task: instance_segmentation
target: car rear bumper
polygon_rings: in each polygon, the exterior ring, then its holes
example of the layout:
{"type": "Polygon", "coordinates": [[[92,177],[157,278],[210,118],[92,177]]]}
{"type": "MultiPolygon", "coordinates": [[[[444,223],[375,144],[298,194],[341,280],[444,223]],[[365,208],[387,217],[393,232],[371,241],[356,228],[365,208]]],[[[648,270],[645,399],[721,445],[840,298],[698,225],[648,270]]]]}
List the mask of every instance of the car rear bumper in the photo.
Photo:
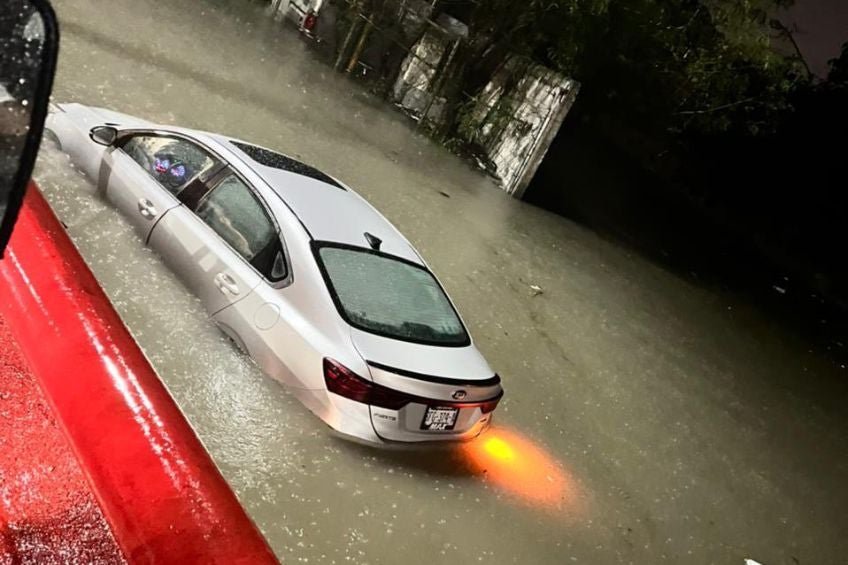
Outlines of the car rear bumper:
{"type": "Polygon", "coordinates": [[[504,393],[497,375],[487,379],[473,381],[426,376],[369,362],[369,370],[375,384],[389,388],[407,397],[409,402],[399,409],[370,406],[372,424],[377,435],[387,441],[417,442],[460,441],[476,437],[490,423],[492,413],[504,393]],[[455,420],[448,430],[429,429],[424,424],[428,409],[442,408],[458,410],[455,420]]]}
{"type": "Polygon", "coordinates": [[[497,376],[483,381],[448,384],[443,382],[424,382],[411,376],[407,376],[371,369],[371,376],[375,375],[387,385],[360,378],[333,360],[325,359],[325,372],[331,365],[338,376],[328,383],[328,388],[312,389],[288,387],[305,406],[341,436],[362,443],[373,445],[385,445],[397,443],[430,444],[467,441],[475,438],[491,424],[493,412],[504,393],[497,376]],[[456,410],[455,419],[449,423],[443,422],[445,429],[437,429],[439,425],[424,425],[428,409],[456,410]],[[365,390],[376,394],[360,397],[365,393],[337,384],[346,380],[355,384],[359,381],[366,382],[375,388],[365,390]]]}
{"type": "Polygon", "coordinates": [[[492,413],[483,413],[479,407],[470,407],[460,408],[454,429],[448,430],[421,430],[427,406],[439,406],[440,402],[435,400],[430,404],[410,404],[398,411],[393,411],[378,407],[370,407],[372,423],[376,433],[382,440],[392,442],[430,442],[463,441],[475,438],[490,425],[492,418],[492,413]]]}
{"type": "MultiPolygon", "coordinates": [[[[388,447],[406,444],[440,444],[473,440],[490,425],[493,413],[471,415],[465,427],[451,431],[428,432],[407,430],[413,416],[405,417],[406,422],[399,423],[397,418],[404,418],[400,413],[413,406],[420,406],[420,417],[423,418],[424,405],[410,405],[399,411],[394,412],[395,421],[389,420],[382,421],[373,417],[374,410],[389,414],[393,412],[348,399],[325,390],[312,390],[290,387],[291,392],[311,411],[328,425],[332,429],[334,434],[347,440],[367,445],[388,447]],[[381,422],[375,426],[375,421],[381,422]]],[[[415,426],[421,425],[419,419],[415,426]]],[[[419,413],[418,407],[413,411],[419,413]]],[[[474,409],[478,414],[480,409],[474,409]]]]}
{"type": "Polygon", "coordinates": [[[332,434],[344,440],[370,447],[392,450],[417,449],[448,449],[455,444],[473,441],[490,427],[493,415],[489,414],[485,420],[481,419],[468,430],[461,433],[447,433],[436,436],[432,435],[425,437],[411,434],[407,437],[401,437],[401,439],[390,439],[375,433],[366,437],[356,433],[350,433],[346,430],[331,427],[332,434]]]}

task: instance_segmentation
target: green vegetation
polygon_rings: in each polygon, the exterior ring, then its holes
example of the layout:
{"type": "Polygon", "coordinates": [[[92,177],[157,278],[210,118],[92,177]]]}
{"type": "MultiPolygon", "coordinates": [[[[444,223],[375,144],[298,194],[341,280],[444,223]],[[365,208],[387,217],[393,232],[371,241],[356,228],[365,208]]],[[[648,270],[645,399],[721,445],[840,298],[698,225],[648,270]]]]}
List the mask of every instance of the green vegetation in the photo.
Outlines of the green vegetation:
{"type": "Polygon", "coordinates": [[[592,114],[602,114],[642,130],[680,132],[688,131],[707,132],[737,131],[755,135],[772,131],[777,117],[788,109],[792,92],[809,81],[804,66],[797,56],[780,53],[781,35],[769,21],[786,0],[629,0],[623,3],[606,0],[494,0],[474,3],[466,12],[470,35],[449,71],[449,107],[460,108],[463,96],[475,97],[507,53],[524,55],[578,80],[583,84],[582,96],[590,99],[583,109],[592,114]]]}

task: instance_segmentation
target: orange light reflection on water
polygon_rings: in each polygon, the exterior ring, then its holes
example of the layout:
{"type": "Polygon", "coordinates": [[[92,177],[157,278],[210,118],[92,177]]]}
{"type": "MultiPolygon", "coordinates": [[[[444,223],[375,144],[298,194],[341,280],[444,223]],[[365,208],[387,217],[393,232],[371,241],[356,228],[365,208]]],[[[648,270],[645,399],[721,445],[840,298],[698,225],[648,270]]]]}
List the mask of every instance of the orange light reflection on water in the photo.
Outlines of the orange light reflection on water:
{"type": "Polygon", "coordinates": [[[566,473],[561,463],[534,442],[515,431],[502,427],[494,427],[477,439],[461,446],[461,456],[468,466],[485,475],[490,484],[514,496],[531,505],[553,510],[574,509],[576,502],[576,487],[574,481],[566,473]]]}

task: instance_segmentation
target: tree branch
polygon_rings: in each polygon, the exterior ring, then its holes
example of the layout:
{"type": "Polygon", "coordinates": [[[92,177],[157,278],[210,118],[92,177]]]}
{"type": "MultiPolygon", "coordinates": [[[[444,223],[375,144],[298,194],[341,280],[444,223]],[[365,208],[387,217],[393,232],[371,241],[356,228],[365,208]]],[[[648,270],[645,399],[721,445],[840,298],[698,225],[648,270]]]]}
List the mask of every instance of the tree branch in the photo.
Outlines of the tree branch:
{"type": "Polygon", "coordinates": [[[675,112],[675,115],[695,115],[706,114],[727,109],[732,107],[752,101],[757,99],[759,97],[756,96],[721,105],[710,108],[698,110],[686,110],[675,112]]]}

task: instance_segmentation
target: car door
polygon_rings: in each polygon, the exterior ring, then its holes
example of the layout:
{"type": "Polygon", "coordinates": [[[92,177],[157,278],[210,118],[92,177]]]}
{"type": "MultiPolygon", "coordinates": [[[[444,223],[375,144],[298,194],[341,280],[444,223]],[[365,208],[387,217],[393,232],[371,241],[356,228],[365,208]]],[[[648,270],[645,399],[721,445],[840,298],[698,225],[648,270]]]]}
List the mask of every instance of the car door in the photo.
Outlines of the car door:
{"type": "Polygon", "coordinates": [[[221,162],[199,145],[185,137],[151,132],[136,132],[122,139],[116,148],[104,154],[104,164],[108,173],[106,181],[106,197],[127,217],[144,241],[148,240],[151,230],[166,213],[180,205],[179,194],[192,180],[217,166],[221,162]]]}
{"type": "Polygon", "coordinates": [[[281,240],[276,225],[262,200],[250,185],[227,167],[208,182],[205,193],[195,202],[173,209],[158,222],[151,232],[149,243],[200,298],[211,315],[241,300],[264,280],[272,283],[283,279],[287,275],[281,240]]]}

